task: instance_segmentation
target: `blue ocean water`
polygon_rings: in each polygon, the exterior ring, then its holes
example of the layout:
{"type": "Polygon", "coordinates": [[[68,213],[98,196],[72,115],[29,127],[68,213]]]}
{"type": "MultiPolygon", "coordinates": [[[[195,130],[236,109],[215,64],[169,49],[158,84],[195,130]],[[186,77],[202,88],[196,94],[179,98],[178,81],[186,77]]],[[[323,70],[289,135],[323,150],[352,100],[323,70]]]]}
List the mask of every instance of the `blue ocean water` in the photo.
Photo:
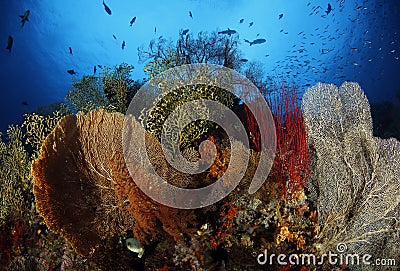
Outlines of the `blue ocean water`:
{"type": "Polygon", "coordinates": [[[282,78],[297,85],[301,91],[319,82],[340,84],[344,81],[358,81],[371,102],[393,101],[400,90],[400,2],[396,0],[347,0],[327,1],[295,0],[234,0],[137,1],[107,0],[108,13],[102,1],[76,0],[65,1],[43,0],[12,1],[0,0],[0,52],[0,130],[4,131],[8,125],[21,122],[24,113],[32,112],[39,106],[62,101],[72,82],[87,74],[93,74],[93,66],[98,65],[112,67],[123,62],[134,65],[133,79],[144,79],[143,65],[138,58],[138,47],[146,48],[152,39],[162,36],[173,41],[177,39],[180,30],[187,29],[196,36],[199,31],[213,31],[236,30],[241,43],[239,48],[246,59],[260,63],[264,69],[264,77],[282,78]],[[28,18],[22,27],[22,17],[29,10],[28,18]],[[248,44],[256,39],[264,39],[266,42],[248,44]],[[9,42],[9,35],[13,41],[10,49],[9,42]],[[75,74],[69,74],[67,70],[74,70],[75,74]]]}

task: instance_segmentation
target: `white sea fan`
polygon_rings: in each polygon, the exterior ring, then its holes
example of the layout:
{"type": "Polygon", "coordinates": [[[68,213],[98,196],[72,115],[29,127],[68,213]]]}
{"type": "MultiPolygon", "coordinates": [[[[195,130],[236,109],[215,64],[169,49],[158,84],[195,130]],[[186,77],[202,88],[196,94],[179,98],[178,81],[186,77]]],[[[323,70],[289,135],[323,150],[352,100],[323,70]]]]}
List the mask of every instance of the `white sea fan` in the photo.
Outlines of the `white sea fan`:
{"type": "MultiPolygon", "coordinates": [[[[399,249],[400,177],[400,142],[395,139],[383,139],[372,136],[372,120],[368,100],[357,83],[344,82],[340,88],[331,84],[318,84],[310,88],[305,92],[302,102],[302,106],[308,139],[314,150],[310,180],[307,188],[310,190],[310,199],[317,207],[320,230],[316,237],[315,248],[319,254],[334,252],[339,244],[345,244],[347,248],[345,253],[371,254],[373,259],[382,258],[396,259],[396,264],[400,263],[399,249]]],[[[378,266],[352,265],[350,270],[380,270],[378,266]]]]}

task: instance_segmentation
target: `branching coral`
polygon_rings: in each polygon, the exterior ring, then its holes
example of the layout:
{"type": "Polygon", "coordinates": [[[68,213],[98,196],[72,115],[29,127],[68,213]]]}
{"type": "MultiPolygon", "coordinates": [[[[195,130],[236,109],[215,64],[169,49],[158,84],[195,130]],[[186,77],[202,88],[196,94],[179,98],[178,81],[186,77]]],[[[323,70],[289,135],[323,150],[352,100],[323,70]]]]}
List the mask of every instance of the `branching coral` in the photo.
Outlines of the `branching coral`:
{"type": "Polygon", "coordinates": [[[0,221],[0,225],[2,225],[7,217],[11,215],[11,212],[18,216],[26,214],[30,210],[31,206],[27,205],[28,199],[32,197],[30,190],[31,188],[30,164],[29,155],[23,145],[23,135],[20,126],[10,126],[7,132],[7,141],[0,141],[0,221]]]}
{"type": "Polygon", "coordinates": [[[44,141],[47,136],[53,129],[57,125],[58,121],[68,113],[68,109],[62,104],[61,107],[50,114],[52,115],[42,115],[34,113],[24,115],[24,121],[22,126],[25,130],[24,136],[26,140],[25,143],[29,145],[33,148],[34,156],[36,158],[44,141]]]}
{"type": "Polygon", "coordinates": [[[359,85],[355,83],[346,82],[339,88],[334,85],[319,84],[307,90],[303,98],[303,109],[308,138],[315,150],[309,188],[311,192],[311,198],[317,206],[320,229],[316,238],[315,246],[319,253],[325,253],[330,250],[334,250],[339,243],[346,243],[349,253],[367,253],[376,258],[380,256],[388,258],[395,257],[399,263],[398,244],[393,240],[400,230],[399,220],[400,188],[400,143],[394,139],[383,140],[372,136],[372,123],[369,104],[359,85]],[[382,256],[382,247],[387,254],[382,256]]]}

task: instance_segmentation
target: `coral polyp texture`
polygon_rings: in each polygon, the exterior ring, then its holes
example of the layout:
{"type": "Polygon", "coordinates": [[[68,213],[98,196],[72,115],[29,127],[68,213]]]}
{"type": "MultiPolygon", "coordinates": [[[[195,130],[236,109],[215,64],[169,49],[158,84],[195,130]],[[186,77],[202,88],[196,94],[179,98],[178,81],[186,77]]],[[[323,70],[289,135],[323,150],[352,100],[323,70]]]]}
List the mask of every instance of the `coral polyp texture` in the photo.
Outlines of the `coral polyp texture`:
{"type": "MultiPolygon", "coordinates": [[[[368,100],[357,83],[344,82],[340,87],[330,84],[319,84],[307,90],[303,97],[302,105],[308,138],[315,151],[313,158],[310,180],[308,186],[311,192],[311,200],[315,202],[318,214],[319,231],[314,240],[316,249],[320,254],[335,251],[337,244],[346,244],[348,253],[367,253],[377,258],[394,258],[400,262],[398,251],[399,245],[400,179],[400,143],[395,139],[383,139],[372,136],[372,122],[368,100]]],[[[360,269],[365,270],[378,270],[378,266],[352,266],[352,270],[360,269]]]]}

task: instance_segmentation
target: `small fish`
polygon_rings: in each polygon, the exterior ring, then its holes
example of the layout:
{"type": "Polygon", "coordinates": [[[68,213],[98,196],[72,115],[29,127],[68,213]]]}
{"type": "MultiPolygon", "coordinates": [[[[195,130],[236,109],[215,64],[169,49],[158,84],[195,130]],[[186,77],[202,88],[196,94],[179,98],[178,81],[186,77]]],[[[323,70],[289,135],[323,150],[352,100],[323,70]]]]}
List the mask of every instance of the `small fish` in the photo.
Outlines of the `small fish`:
{"type": "Polygon", "coordinates": [[[6,49],[11,53],[12,46],[13,44],[13,39],[11,35],[10,34],[7,41],[7,45],[6,49]]]}
{"type": "Polygon", "coordinates": [[[240,19],[239,23],[243,23],[244,21],[244,19],[240,19]]]}
{"type": "Polygon", "coordinates": [[[261,44],[266,42],[266,39],[260,38],[262,39],[256,39],[251,42],[250,41],[250,46],[254,45],[255,44],[261,44]]]}
{"type": "Polygon", "coordinates": [[[128,249],[133,252],[138,253],[138,258],[141,258],[143,256],[144,252],[144,248],[140,246],[139,242],[135,239],[131,238],[127,238],[125,241],[128,249]]]}
{"type": "Polygon", "coordinates": [[[102,69],[102,65],[97,65],[98,68],[102,69]]]}
{"type": "Polygon", "coordinates": [[[284,15],[285,14],[279,14],[278,19],[282,19],[284,15]]]}
{"type": "Polygon", "coordinates": [[[192,19],[193,17],[191,10],[190,12],[189,10],[189,15],[192,19]]]}
{"type": "Polygon", "coordinates": [[[248,59],[243,58],[239,60],[241,61],[239,62],[245,62],[243,63],[248,62],[248,59]]]}
{"type": "Polygon", "coordinates": [[[238,32],[234,30],[232,30],[228,28],[228,29],[223,31],[219,31],[218,34],[226,34],[230,36],[233,34],[235,34],[238,32]]]}
{"type": "Polygon", "coordinates": [[[96,64],[95,66],[94,64],[93,73],[95,74],[97,70],[96,64]]]}
{"type": "Polygon", "coordinates": [[[182,35],[186,35],[189,31],[189,29],[185,29],[184,31],[183,29],[182,35]]]}
{"type": "Polygon", "coordinates": [[[329,14],[332,10],[331,4],[329,3],[328,2],[328,6],[326,11],[325,11],[328,16],[329,14]]]}
{"type": "Polygon", "coordinates": [[[155,34],[157,32],[157,28],[155,26],[154,31],[155,34]]]}
{"type": "Polygon", "coordinates": [[[21,23],[22,27],[24,26],[25,22],[29,21],[28,17],[30,13],[30,10],[26,10],[24,14],[19,16],[21,19],[21,23]]]}
{"type": "Polygon", "coordinates": [[[75,75],[77,73],[72,69],[66,71],[71,75],[75,75]]]}
{"type": "Polygon", "coordinates": [[[104,0],[103,1],[103,5],[106,12],[110,15],[112,14],[112,12],[110,8],[105,4],[104,0]]]}
{"type": "Polygon", "coordinates": [[[244,40],[245,42],[250,44],[251,42],[249,40],[245,39],[244,40]]]}
{"type": "Polygon", "coordinates": [[[250,22],[249,25],[250,28],[254,23],[255,22],[250,22]]]}
{"type": "Polygon", "coordinates": [[[72,55],[73,54],[72,49],[73,48],[69,47],[69,53],[72,55]]]}
{"type": "Polygon", "coordinates": [[[28,106],[28,103],[26,101],[22,101],[21,104],[24,106],[28,106]]]}
{"type": "Polygon", "coordinates": [[[115,40],[117,40],[116,36],[114,34],[112,35],[115,40]]]}
{"type": "Polygon", "coordinates": [[[132,24],[135,23],[136,19],[136,15],[135,18],[134,16],[130,22],[130,26],[134,25],[132,24]]]}
{"type": "Polygon", "coordinates": [[[125,45],[125,41],[123,41],[121,46],[122,50],[124,50],[126,43],[125,45]]]}

